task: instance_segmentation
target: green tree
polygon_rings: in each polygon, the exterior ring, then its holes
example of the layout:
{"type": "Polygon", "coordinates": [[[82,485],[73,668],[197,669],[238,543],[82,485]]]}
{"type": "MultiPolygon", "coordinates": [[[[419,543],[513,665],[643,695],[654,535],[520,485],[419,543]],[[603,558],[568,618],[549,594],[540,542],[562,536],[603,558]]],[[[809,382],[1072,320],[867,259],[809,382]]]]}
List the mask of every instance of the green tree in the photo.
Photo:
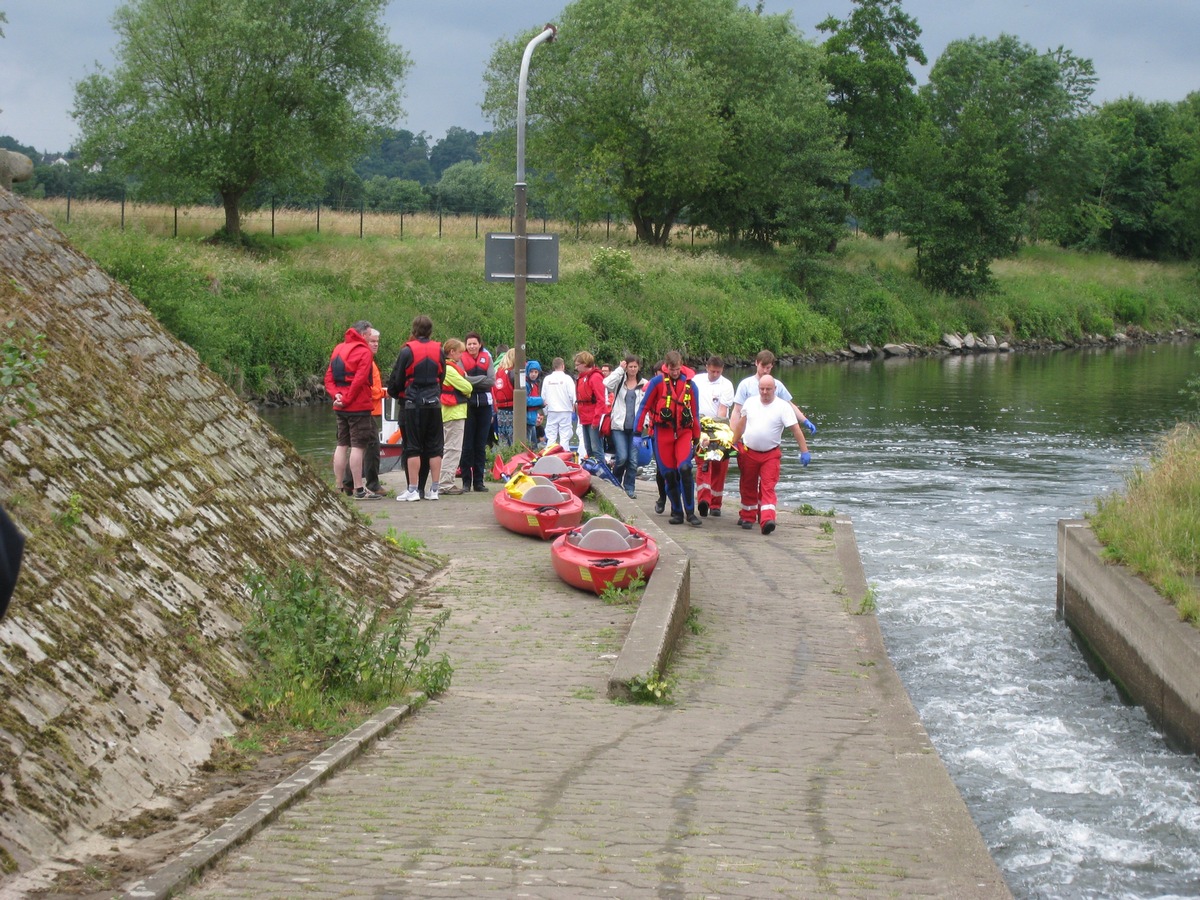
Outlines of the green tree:
{"type": "Polygon", "coordinates": [[[464,160],[448,167],[434,188],[434,195],[442,208],[450,212],[468,212],[486,215],[497,215],[507,212],[512,203],[512,184],[485,165],[464,160]]]}
{"type": "Polygon", "coordinates": [[[448,168],[458,162],[467,161],[476,163],[481,162],[479,147],[480,135],[457,126],[451,126],[445,136],[435,142],[429,153],[429,164],[439,179],[448,168]]]}
{"type": "Polygon", "coordinates": [[[375,175],[363,182],[364,199],[369,209],[390,212],[400,211],[411,212],[426,207],[427,198],[420,183],[410,180],[375,175]]]}
{"type": "MultiPolygon", "coordinates": [[[[921,29],[915,20],[903,12],[900,0],[854,0],[855,7],[844,21],[830,16],[816,27],[830,35],[822,45],[825,52],[821,73],[830,86],[829,103],[839,113],[844,147],[851,155],[855,170],[869,169],[876,179],[885,179],[894,171],[896,157],[918,115],[915,80],[909,68],[910,61],[925,66],[927,58],[919,42],[921,29]]],[[[851,182],[847,180],[843,188],[846,201],[851,202],[851,182]]]]}
{"type": "Polygon", "coordinates": [[[437,180],[429,163],[430,149],[427,135],[423,132],[415,134],[403,129],[379,129],[377,136],[378,144],[363,158],[354,167],[359,176],[365,179],[377,175],[416,181],[427,186],[437,180]]]}
{"type": "Polygon", "coordinates": [[[226,212],[226,234],[240,236],[241,205],[249,190],[266,181],[280,192],[310,193],[322,183],[323,171],[359,157],[367,147],[374,127],[389,123],[400,114],[401,86],[410,61],[402,49],[389,43],[381,18],[386,0],[131,0],[114,14],[113,25],[119,39],[114,73],[97,72],[77,84],[73,114],[82,128],[81,153],[87,162],[98,161],[139,178],[146,190],[183,199],[219,193],[226,212]]]}
{"type": "MultiPolygon", "coordinates": [[[[537,187],[586,218],[605,214],[610,197],[625,209],[641,241],[661,246],[668,242],[672,226],[689,208],[711,212],[713,192],[737,193],[738,188],[763,188],[761,159],[742,168],[738,152],[755,148],[754,139],[773,124],[761,93],[790,104],[781,117],[788,127],[802,123],[784,86],[797,84],[793,65],[803,50],[789,47],[781,60],[772,60],[755,41],[766,38],[773,49],[802,43],[788,17],[759,16],[732,0],[577,0],[563,9],[558,40],[538,52],[529,80],[527,156],[530,171],[540,176],[537,187]]],[[[485,73],[484,110],[507,135],[495,135],[493,150],[510,151],[516,108],[516,85],[521,55],[532,33],[499,45],[485,73]]],[[[779,148],[785,141],[773,134],[770,148],[779,148]]],[[[800,63],[800,73],[817,71],[800,63]]]]}

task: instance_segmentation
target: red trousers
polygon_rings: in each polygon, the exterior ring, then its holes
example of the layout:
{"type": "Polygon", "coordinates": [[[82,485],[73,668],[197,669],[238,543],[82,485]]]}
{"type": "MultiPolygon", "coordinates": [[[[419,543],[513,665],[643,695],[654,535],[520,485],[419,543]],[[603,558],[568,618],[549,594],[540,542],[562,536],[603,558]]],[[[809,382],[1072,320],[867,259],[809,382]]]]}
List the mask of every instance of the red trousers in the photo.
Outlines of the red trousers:
{"type": "Polygon", "coordinates": [[[775,520],[777,499],[775,491],[781,468],[781,449],[777,447],[769,451],[760,452],[740,447],[737,455],[740,474],[740,489],[741,507],[739,519],[743,521],[767,523],[775,520]]]}
{"type": "Polygon", "coordinates": [[[718,510],[722,508],[724,490],[729,464],[729,458],[725,457],[717,461],[707,460],[699,460],[697,464],[698,470],[696,495],[697,503],[707,503],[711,509],[718,510]]]}

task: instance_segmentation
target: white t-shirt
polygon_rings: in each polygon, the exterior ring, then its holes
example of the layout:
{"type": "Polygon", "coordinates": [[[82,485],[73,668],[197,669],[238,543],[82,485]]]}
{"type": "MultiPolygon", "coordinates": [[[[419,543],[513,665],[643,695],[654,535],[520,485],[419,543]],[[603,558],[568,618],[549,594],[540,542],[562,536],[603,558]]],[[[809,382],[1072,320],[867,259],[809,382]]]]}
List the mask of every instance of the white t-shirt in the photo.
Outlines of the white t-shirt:
{"type": "MultiPolygon", "coordinates": [[[[745,404],[748,398],[758,396],[759,384],[759,375],[751,375],[741,381],[736,389],[733,404],[745,404]]],[[[793,400],[790,391],[778,379],[774,379],[776,390],[776,397],[789,403],[793,400]]]]}
{"type": "Polygon", "coordinates": [[[764,405],[759,396],[753,396],[746,400],[742,407],[742,414],[746,421],[742,438],[744,443],[749,449],[759,452],[766,452],[781,445],[783,429],[796,425],[798,421],[791,403],[776,397],[770,404],[764,405]]]}
{"type": "Polygon", "coordinates": [[[726,408],[726,417],[731,413],[734,400],[734,389],[731,381],[723,376],[719,376],[716,381],[711,381],[707,372],[699,373],[693,378],[699,409],[699,416],[717,417],[718,413],[718,406],[723,404],[726,408]]]}
{"type": "Polygon", "coordinates": [[[573,412],[576,400],[576,389],[574,379],[564,371],[552,371],[543,378],[541,394],[546,412],[573,412]]]}

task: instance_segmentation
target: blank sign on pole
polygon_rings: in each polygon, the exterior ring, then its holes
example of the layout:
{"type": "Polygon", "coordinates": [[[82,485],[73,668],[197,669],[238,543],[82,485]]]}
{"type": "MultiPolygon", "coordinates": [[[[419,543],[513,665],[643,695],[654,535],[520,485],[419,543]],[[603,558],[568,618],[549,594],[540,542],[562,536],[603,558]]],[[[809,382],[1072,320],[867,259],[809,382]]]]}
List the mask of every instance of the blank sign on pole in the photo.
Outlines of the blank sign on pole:
{"type": "MultiPolygon", "coordinates": [[[[527,250],[527,280],[531,283],[556,283],[559,278],[559,255],[558,234],[536,234],[526,236],[527,250]]],[[[515,235],[510,233],[490,233],[486,233],[485,253],[485,277],[488,282],[512,282],[515,278],[515,235]]]]}

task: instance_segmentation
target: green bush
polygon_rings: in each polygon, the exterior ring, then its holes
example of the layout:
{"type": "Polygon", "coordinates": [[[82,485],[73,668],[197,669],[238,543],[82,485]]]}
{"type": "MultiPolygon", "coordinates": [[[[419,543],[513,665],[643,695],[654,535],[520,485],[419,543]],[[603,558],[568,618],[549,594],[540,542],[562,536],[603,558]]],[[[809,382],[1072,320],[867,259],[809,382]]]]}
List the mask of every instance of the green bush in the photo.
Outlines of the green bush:
{"type": "Polygon", "coordinates": [[[445,610],[415,635],[411,604],[391,609],[346,598],[318,572],[306,572],[295,564],[274,580],[255,570],[246,578],[251,594],[251,619],[244,631],[247,642],[264,660],[247,689],[248,702],[261,713],[304,726],[318,719],[332,718],[344,704],[388,701],[402,694],[413,679],[422,684],[449,686],[448,659],[429,660],[430,651],[450,613],[445,610]]]}

